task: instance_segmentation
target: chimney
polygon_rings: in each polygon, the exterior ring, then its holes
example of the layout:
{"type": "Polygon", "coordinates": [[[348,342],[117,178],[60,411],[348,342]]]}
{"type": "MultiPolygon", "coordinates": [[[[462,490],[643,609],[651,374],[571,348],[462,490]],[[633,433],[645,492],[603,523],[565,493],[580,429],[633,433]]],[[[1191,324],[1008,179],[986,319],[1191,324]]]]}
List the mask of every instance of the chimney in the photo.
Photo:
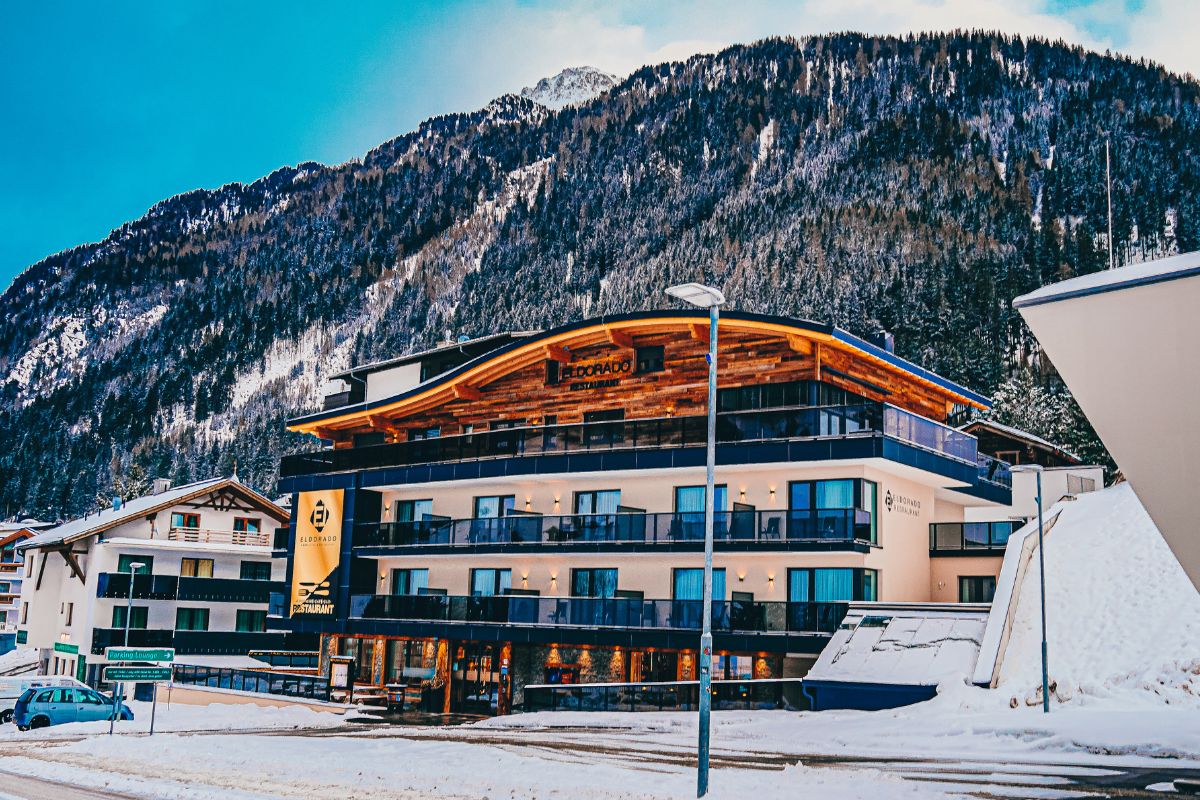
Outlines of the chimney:
{"type": "Polygon", "coordinates": [[[880,330],[869,336],[868,341],[889,353],[895,353],[895,348],[894,335],[890,332],[885,330],[880,330]]]}
{"type": "Polygon", "coordinates": [[[157,495],[169,490],[171,487],[171,481],[166,478],[154,478],[152,484],[152,494],[157,495]]]}

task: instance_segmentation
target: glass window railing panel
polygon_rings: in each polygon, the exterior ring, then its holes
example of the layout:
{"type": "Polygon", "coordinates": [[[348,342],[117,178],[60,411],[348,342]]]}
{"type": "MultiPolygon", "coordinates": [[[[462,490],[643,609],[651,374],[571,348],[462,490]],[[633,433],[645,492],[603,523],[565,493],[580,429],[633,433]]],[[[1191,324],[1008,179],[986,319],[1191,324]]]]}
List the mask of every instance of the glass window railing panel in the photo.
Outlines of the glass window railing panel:
{"type": "Polygon", "coordinates": [[[889,405],[884,407],[883,426],[885,434],[933,451],[938,452],[969,463],[976,463],[977,443],[975,437],[926,418],[889,405]]]}
{"type": "Polygon", "coordinates": [[[1017,528],[1017,524],[1008,521],[1002,522],[995,522],[991,524],[991,542],[993,547],[1000,548],[1006,547],[1008,541],[1012,534],[1017,528]]]}
{"type": "Polygon", "coordinates": [[[982,522],[970,522],[962,524],[963,536],[963,544],[966,549],[975,549],[986,548],[990,546],[990,533],[991,527],[990,523],[982,522]]]}

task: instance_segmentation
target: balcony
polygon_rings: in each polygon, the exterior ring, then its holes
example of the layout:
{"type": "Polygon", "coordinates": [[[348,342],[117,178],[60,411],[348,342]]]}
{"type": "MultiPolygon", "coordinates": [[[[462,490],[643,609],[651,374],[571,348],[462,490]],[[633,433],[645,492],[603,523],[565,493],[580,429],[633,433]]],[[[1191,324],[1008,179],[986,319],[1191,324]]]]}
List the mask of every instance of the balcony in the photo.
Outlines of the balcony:
{"type": "Polygon", "coordinates": [[[246,531],[214,530],[186,528],[171,528],[167,533],[167,539],[171,541],[206,544],[213,544],[244,547],[272,547],[272,535],[265,531],[246,531]]]}
{"type": "MultiPolygon", "coordinates": [[[[351,619],[408,620],[447,623],[481,623],[491,625],[700,631],[702,622],[703,601],[617,598],[579,598],[520,596],[477,597],[422,595],[356,595],[351,598],[351,619]]],[[[764,634],[829,634],[836,630],[849,608],[846,602],[797,602],[716,601],[713,605],[712,630],[717,633],[764,634]]]]}
{"type": "MultiPolygon", "coordinates": [[[[661,549],[693,550],[703,547],[706,516],[701,512],[672,513],[625,512],[614,514],[586,515],[552,515],[519,514],[497,518],[453,519],[432,518],[412,522],[362,523],[355,527],[355,555],[384,555],[406,550],[429,552],[471,549],[481,551],[528,550],[547,547],[587,551],[608,551],[661,549]]],[[[714,540],[720,549],[868,550],[873,538],[871,513],[860,509],[819,509],[802,511],[747,511],[717,512],[714,516],[714,540]]]]}
{"type": "MultiPolygon", "coordinates": [[[[130,629],[128,643],[131,647],[174,647],[179,655],[243,655],[253,650],[312,650],[316,638],[308,635],[272,631],[262,632],[230,631],[178,631],[163,629],[130,629]]],[[[100,628],[93,630],[92,654],[102,654],[107,647],[125,645],[125,629],[100,628]]]]}
{"type": "MultiPolygon", "coordinates": [[[[158,575],[135,575],[133,582],[133,598],[144,600],[170,600],[267,604],[271,592],[280,590],[281,584],[270,581],[158,575]]],[[[130,587],[130,575],[126,573],[102,573],[98,576],[97,597],[111,599],[125,599],[129,597],[130,587]]]]}
{"type": "Polygon", "coordinates": [[[970,522],[936,523],[930,525],[930,556],[975,556],[1003,555],[1009,538],[1023,523],[1016,521],[995,521],[993,522],[970,522]]]}
{"type": "MultiPolygon", "coordinates": [[[[296,454],[281,459],[280,478],[349,471],[523,457],[705,447],[707,434],[706,416],[686,416],[515,428],[407,442],[296,454]]],[[[969,468],[953,472],[975,481],[977,445],[974,436],[884,403],[869,402],[855,405],[786,408],[718,414],[717,441],[723,445],[759,442],[885,438],[969,468]]],[[[812,454],[812,458],[833,456],[812,454]]]]}

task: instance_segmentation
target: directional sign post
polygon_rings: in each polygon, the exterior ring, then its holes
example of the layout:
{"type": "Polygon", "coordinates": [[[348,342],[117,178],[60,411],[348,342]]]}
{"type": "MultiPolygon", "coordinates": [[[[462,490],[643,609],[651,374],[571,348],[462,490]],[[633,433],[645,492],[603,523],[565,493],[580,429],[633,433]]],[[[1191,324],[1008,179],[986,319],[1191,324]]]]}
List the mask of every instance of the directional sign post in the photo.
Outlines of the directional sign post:
{"type": "MultiPolygon", "coordinates": [[[[173,673],[172,666],[109,666],[104,669],[104,681],[122,684],[126,682],[150,682],[157,683],[171,680],[173,673]]],[[[141,662],[145,664],[170,664],[174,662],[175,652],[173,648],[143,648],[126,646],[105,648],[105,659],[110,662],[141,662]]],[[[157,705],[157,687],[154,689],[149,733],[153,736],[157,705]]],[[[114,692],[114,719],[116,715],[116,696],[114,692]]]]}
{"type": "Polygon", "coordinates": [[[131,682],[135,683],[158,682],[170,680],[172,676],[172,668],[168,666],[163,667],[151,666],[136,666],[132,667],[124,666],[111,666],[104,669],[104,681],[109,682],[131,682]]]}
{"type": "Polygon", "coordinates": [[[105,659],[110,662],[136,662],[159,663],[174,663],[175,652],[173,648],[148,648],[126,647],[108,647],[105,651],[105,659]]]}

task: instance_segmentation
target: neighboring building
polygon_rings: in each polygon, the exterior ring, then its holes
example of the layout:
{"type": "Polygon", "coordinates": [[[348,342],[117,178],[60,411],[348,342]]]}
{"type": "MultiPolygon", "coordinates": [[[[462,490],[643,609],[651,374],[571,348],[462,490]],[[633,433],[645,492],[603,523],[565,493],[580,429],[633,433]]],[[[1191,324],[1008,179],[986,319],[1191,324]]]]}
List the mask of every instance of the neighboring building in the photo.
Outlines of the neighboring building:
{"type": "Polygon", "coordinates": [[[1042,478],[1043,508],[1047,509],[1061,499],[1104,488],[1104,470],[1102,466],[1083,464],[1079,458],[1062,447],[1022,430],[987,419],[977,419],[959,428],[977,438],[979,452],[989,458],[987,469],[993,472],[991,478],[1011,485],[1012,498],[1010,504],[965,508],[963,521],[940,523],[931,527],[930,554],[934,559],[932,600],[940,602],[991,602],[996,588],[996,559],[1003,555],[1010,535],[1037,514],[1037,477],[1030,472],[1009,473],[1008,465],[1038,464],[1043,467],[1042,478]]]}
{"type": "Polygon", "coordinates": [[[23,610],[18,629],[29,645],[38,648],[44,674],[72,674],[95,685],[99,676],[97,662],[107,646],[124,645],[131,570],[139,563],[132,585],[132,610],[128,612],[129,645],[174,647],[179,654],[216,656],[243,655],[252,650],[277,650],[285,648],[285,634],[267,630],[269,593],[280,590],[284,563],[271,557],[275,529],[289,520],[286,512],[233,477],[213,479],[173,488],[156,481],[156,492],[42,532],[18,545],[24,554],[23,610]]]}
{"type": "Polygon", "coordinates": [[[1200,539],[1190,498],[1196,484],[1191,459],[1200,443],[1200,427],[1191,421],[1195,398],[1200,390],[1200,348],[1196,348],[1196,310],[1200,303],[1200,252],[1195,252],[1096,273],[1049,285],[1014,300],[1013,306],[1018,309],[1192,581],[1200,589],[1200,539]]]}
{"type": "MultiPolygon", "coordinates": [[[[544,332],[496,337],[471,353],[444,348],[344,373],[351,387],[328,399],[323,411],[290,421],[289,428],[333,443],[329,449],[284,458],[279,491],[293,496],[288,553],[288,599],[273,606],[280,626],[321,635],[323,671],[334,654],[355,658],[355,679],[364,684],[408,683],[421,688],[426,702],[445,710],[505,712],[521,702],[525,684],[695,680],[701,613],[708,319],[701,311],[654,311],[584,321],[544,332]]],[[[720,322],[714,619],[716,678],[802,677],[837,629],[851,601],[929,602],[935,592],[929,533],[934,522],[962,522],[968,509],[1005,509],[1012,503],[1007,467],[978,452],[976,437],[945,424],[968,408],[986,410],[989,400],[895,355],[891,350],[824,324],[733,311],[720,322]]],[[[997,576],[1002,554],[994,553],[985,567],[971,562],[968,577],[997,576]]]]}
{"type": "Polygon", "coordinates": [[[16,549],[18,543],[35,535],[36,531],[48,527],[50,523],[42,523],[35,520],[27,519],[22,521],[0,523],[0,655],[11,651],[17,644],[17,627],[20,613],[23,570],[22,554],[16,549]]]}

